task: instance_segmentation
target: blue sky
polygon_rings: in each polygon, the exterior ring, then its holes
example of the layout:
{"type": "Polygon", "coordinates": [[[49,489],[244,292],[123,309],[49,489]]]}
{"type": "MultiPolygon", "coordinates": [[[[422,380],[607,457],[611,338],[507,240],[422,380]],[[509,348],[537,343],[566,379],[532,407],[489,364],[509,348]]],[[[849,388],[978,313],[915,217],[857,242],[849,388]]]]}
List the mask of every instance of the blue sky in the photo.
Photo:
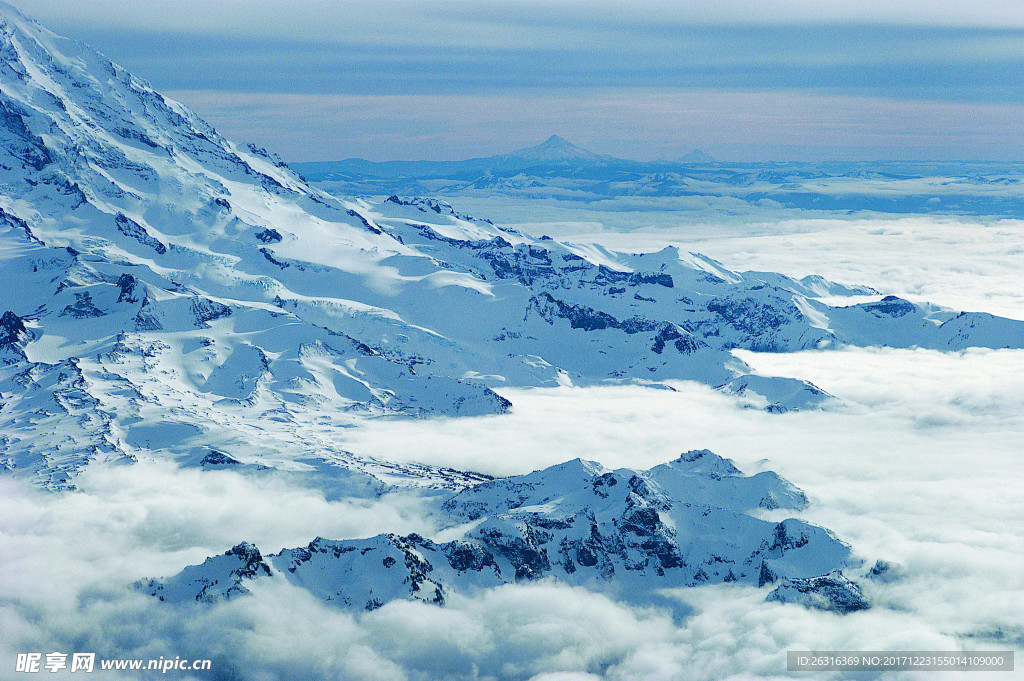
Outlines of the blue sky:
{"type": "Polygon", "coordinates": [[[75,4],[22,0],[19,6],[59,33],[82,39],[207,118],[226,136],[272,148],[289,160],[327,160],[356,156],[372,159],[455,159],[509,152],[558,134],[597,152],[638,159],[674,158],[697,146],[720,158],[740,160],[925,158],[1015,160],[1024,153],[1024,4],[1018,2],[944,3],[940,8],[908,0],[895,7],[879,2],[845,3],[800,1],[652,3],[562,2],[307,2],[299,6],[267,0],[165,3],[154,0],[78,0],[75,4]]]}

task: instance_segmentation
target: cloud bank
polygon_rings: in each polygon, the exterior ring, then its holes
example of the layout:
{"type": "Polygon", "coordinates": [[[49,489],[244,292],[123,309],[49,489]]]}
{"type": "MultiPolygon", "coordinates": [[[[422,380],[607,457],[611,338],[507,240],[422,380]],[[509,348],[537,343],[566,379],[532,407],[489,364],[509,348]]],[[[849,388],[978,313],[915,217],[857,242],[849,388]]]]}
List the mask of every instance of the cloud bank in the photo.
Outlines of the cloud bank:
{"type": "MultiPolygon", "coordinates": [[[[525,472],[578,456],[613,466],[650,467],[690,449],[708,447],[748,472],[774,469],[808,492],[813,503],[801,517],[834,530],[865,561],[861,574],[878,558],[898,564],[904,577],[888,584],[861,580],[875,608],[846,617],[763,601],[766,590],[724,585],[666,592],[664,603],[635,609],[598,593],[546,582],[452,595],[444,609],[398,601],[359,616],[338,612],[278,579],[254,584],[254,596],[208,606],[172,607],[127,589],[135,579],[171,574],[246,539],[268,552],[305,543],[314,537],[360,537],[383,531],[435,533],[440,529],[417,499],[396,494],[372,501],[334,501],[288,482],[225,471],[204,473],[155,463],[86,471],[75,493],[49,495],[0,478],[0,663],[8,673],[18,652],[95,652],[101,657],[187,657],[213,660],[210,678],[247,681],[345,679],[555,681],[785,678],[786,649],[1023,649],[1024,523],[1019,435],[1024,429],[1024,352],[1004,350],[955,353],[871,348],[789,354],[740,354],[761,372],[807,378],[843,401],[827,410],[771,415],[744,406],[703,386],[679,382],[670,391],[634,386],[503,391],[516,406],[509,416],[454,420],[376,422],[348,432],[347,446],[357,453],[469,468],[500,475],[525,472]]],[[[732,266],[822,273],[853,283],[948,296],[968,308],[1022,314],[1021,286],[1012,262],[1023,232],[1016,221],[814,220],[779,223],[672,226],[677,216],[647,214],[657,228],[628,234],[596,231],[605,242],[694,242],[732,266]]],[[[985,675],[995,681],[1022,677],[1018,672],[985,675]]],[[[623,216],[591,212],[597,223],[623,216]]],[[[960,680],[960,673],[930,677],[960,680]]]]}
{"type": "Polygon", "coordinates": [[[0,547],[6,658],[19,651],[85,649],[113,657],[187,656],[214,660],[214,678],[223,679],[715,679],[785,678],[785,649],[1007,649],[1024,645],[1019,616],[1024,600],[1019,564],[1024,548],[1019,480],[1024,469],[1011,434],[1024,428],[1024,355],[1019,350],[954,353],[873,350],[744,356],[762,371],[801,373],[845,400],[847,405],[829,411],[773,415],[741,407],[701,386],[678,383],[676,392],[635,387],[515,391],[513,416],[461,420],[383,423],[359,430],[350,443],[361,451],[511,473],[582,455],[614,465],[650,466],[693,446],[709,446],[748,471],[775,469],[809,492],[813,503],[803,517],[833,529],[869,564],[880,558],[899,564],[907,577],[890,585],[863,581],[876,608],[845,617],[763,602],[764,590],[726,585],[667,592],[665,598],[693,614],[682,616],[667,607],[633,608],[585,590],[545,582],[452,596],[444,609],[400,601],[357,617],[333,610],[281,580],[263,580],[250,599],[175,609],[122,588],[133,579],[174,572],[247,537],[266,551],[299,544],[318,534],[334,537],[365,535],[384,530],[433,532],[413,501],[396,497],[371,503],[325,502],[317,493],[227,473],[202,473],[160,467],[85,474],[80,493],[50,496],[4,482],[0,547]]]}

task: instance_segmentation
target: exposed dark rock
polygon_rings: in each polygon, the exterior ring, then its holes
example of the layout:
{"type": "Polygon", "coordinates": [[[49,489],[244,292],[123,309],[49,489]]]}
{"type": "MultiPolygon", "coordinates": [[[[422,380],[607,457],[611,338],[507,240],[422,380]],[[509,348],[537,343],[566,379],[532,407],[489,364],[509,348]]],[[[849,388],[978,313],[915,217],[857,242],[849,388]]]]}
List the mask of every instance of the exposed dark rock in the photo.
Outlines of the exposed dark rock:
{"type": "Polygon", "coordinates": [[[210,466],[236,466],[242,464],[238,460],[222,452],[216,450],[212,450],[200,461],[201,465],[205,467],[210,466]]]}
{"type": "Polygon", "coordinates": [[[120,232],[151,248],[159,254],[165,254],[168,248],[162,243],[151,235],[148,232],[142,225],[127,217],[124,213],[118,212],[115,218],[115,224],[120,232]]]}
{"type": "Polygon", "coordinates": [[[257,547],[247,542],[242,542],[225,553],[226,556],[237,556],[243,561],[243,565],[235,571],[239,576],[251,579],[259,575],[270,576],[270,570],[257,547]]]}
{"type": "Polygon", "coordinates": [[[121,274],[116,283],[120,291],[117,301],[119,303],[123,302],[132,303],[139,302],[141,298],[137,295],[136,288],[138,284],[138,280],[132,275],[128,273],[121,274]]]}
{"type": "Polygon", "coordinates": [[[864,577],[882,583],[890,583],[900,581],[904,576],[904,569],[899,565],[883,560],[878,560],[872,567],[864,577]]]}
{"type": "Polygon", "coordinates": [[[221,303],[202,297],[196,297],[191,302],[191,307],[196,326],[204,326],[207,322],[226,317],[231,315],[232,311],[230,307],[221,303]]]}
{"type": "Polygon", "coordinates": [[[106,313],[96,307],[89,292],[75,292],[76,303],[65,306],[59,316],[69,316],[77,319],[104,316],[106,313]]]}
{"type": "Polygon", "coordinates": [[[865,600],[859,586],[845,577],[840,571],[817,577],[786,579],[767,596],[766,600],[788,603],[795,603],[811,608],[845,614],[870,608],[870,604],[865,600]]]}
{"type": "Polygon", "coordinates": [[[455,541],[441,545],[441,549],[453,569],[460,572],[471,570],[478,572],[488,567],[497,573],[499,569],[492,554],[476,544],[459,541],[455,541]]]}
{"type": "Polygon", "coordinates": [[[752,336],[760,336],[776,329],[791,321],[798,311],[792,304],[778,301],[778,305],[771,306],[753,298],[727,298],[723,297],[710,301],[706,306],[709,311],[718,315],[719,319],[729,325],[752,336]]]}
{"type": "Polygon", "coordinates": [[[384,233],[380,229],[371,223],[363,216],[359,213],[353,210],[348,210],[348,215],[357,219],[361,222],[366,229],[375,234],[381,235],[384,233]]]}
{"type": "Polygon", "coordinates": [[[47,148],[42,138],[32,132],[26,123],[26,116],[29,116],[28,112],[22,110],[9,100],[5,98],[0,101],[0,125],[8,131],[13,134],[14,138],[7,151],[13,156],[21,161],[24,165],[37,171],[42,170],[45,166],[53,161],[53,157],[47,148]]]}
{"type": "Polygon", "coordinates": [[[258,249],[268,261],[274,264],[283,269],[290,267],[291,263],[281,261],[275,258],[272,251],[266,247],[258,249]]]}
{"type": "Polygon", "coordinates": [[[662,354],[667,342],[672,342],[678,351],[682,354],[691,354],[702,348],[708,347],[706,343],[697,338],[692,334],[675,324],[666,323],[661,329],[655,337],[651,350],[657,354],[662,354]]]}
{"type": "Polygon", "coordinates": [[[2,347],[23,342],[28,336],[28,332],[23,319],[11,311],[6,311],[0,319],[0,347],[2,347]]]}
{"type": "Polygon", "coordinates": [[[275,229],[271,228],[267,228],[255,235],[256,239],[266,244],[281,242],[283,238],[281,234],[275,229]]]}
{"type": "Polygon", "coordinates": [[[916,306],[908,301],[892,295],[887,295],[880,302],[864,304],[862,308],[878,316],[883,315],[893,317],[901,317],[916,311],[916,306]]]}
{"type": "Polygon", "coordinates": [[[32,340],[32,334],[26,327],[23,319],[11,311],[6,311],[0,319],[0,364],[5,365],[16,364],[27,359],[24,349],[25,345],[32,340]]]}

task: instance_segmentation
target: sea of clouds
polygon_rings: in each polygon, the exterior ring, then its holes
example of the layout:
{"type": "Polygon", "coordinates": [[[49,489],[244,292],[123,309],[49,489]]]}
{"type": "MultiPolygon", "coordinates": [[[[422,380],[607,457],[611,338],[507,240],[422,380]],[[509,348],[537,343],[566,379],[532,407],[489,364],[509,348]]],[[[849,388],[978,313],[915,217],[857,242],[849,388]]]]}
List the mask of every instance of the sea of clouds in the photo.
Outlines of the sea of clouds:
{"type": "MultiPolygon", "coordinates": [[[[599,593],[546,581],[451,596],[444,608],[396,601],[370,613],[341,613],[278,578],[253,584],[254,596],[210,605],[165,605],[127,588],[135,580],[172,574],[247,539],[267,553],[305,544],[315,537],[352,538],[387,532],[434,534],[443,529],[417,498],[394,493],[377,500],[329,500],[320,492],[267,476],[249,477],[230,471],[204,472],[155,463],[87,470],[74,493],[50,494],[0,477],[0,678],[14,678],[12,661],[18,652],[96,652],[99,657],[209,657],[215,679],[378,680],[479,679],[549,681],[793,678],[785,672],[786,650],[967,650],[1024,648],[1024,490],[1024,389],[1024,350],[973,350],[957,353],[869,348],[780,354],[738,353],[762,373],[806,378],[839,398],[828,409],[776,415],[749,408],[704,386],[680,381],[669,390],[631,386],[500,391],[515,404],[511,415],[478,418],[375,422],[350,432],[345,446],[358,453],[511,476],[581,456],[614,467],[648,468],[695,448],[710,448],[748,473],[773,469],[807,492],[812,505],[799,516],[833,530],[865,563],[849,575],[858,578],[879,558],[898,565],[903,577],[889,584],[861,580],[875,608],[845,616],[763,601],[767,589],[723,584],[664,593],[678,607],[632,607],[599,593]]],[[[553,221],[530,230],[645,251],[671,242],[716,257],[733,269],[775,270],[798,276],[814,273],[900,295],[1024,319],[1024,280],[1015,265],[1024,249],[1024,222],[908,217],[675,225],[669,215],[650,216],[648,227],[627,231],[613,224],[623,216],[592,213],[586,226],[553,221]]],[[[986,673],[985,679],[1024,678],[1024,672],[986,673]]],[[[842,678],[842,674],[798,674],[799,678],[842,678]]],[[[962,672],[927,676],[963,680],[962,672]]],[[[165,678],[193,678],[172,670],[165,678]]]]}

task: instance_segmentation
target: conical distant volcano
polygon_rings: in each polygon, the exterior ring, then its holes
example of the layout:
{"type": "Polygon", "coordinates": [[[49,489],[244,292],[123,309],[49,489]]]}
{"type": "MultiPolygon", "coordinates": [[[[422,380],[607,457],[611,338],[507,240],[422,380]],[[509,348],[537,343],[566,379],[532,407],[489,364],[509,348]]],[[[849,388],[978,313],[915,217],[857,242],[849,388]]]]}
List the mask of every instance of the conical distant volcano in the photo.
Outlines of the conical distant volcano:
{"type": "Polygon", "coordinates": [[[495,157],[511,160],[536,161],[540,162],[589,161],[616,160],[610,156],[597,154],[576,145],[556,135],[552,135],[544,142],[538,145],[520,150],[503,156],[495,157]]]}
{"type": "Polygon", "coordinates": [[[714,157],[700,149],[695,148],[690,152],[674,160],[678,163],[695,164],[702,164],[713,163],[717,160],[714,157]]]}

